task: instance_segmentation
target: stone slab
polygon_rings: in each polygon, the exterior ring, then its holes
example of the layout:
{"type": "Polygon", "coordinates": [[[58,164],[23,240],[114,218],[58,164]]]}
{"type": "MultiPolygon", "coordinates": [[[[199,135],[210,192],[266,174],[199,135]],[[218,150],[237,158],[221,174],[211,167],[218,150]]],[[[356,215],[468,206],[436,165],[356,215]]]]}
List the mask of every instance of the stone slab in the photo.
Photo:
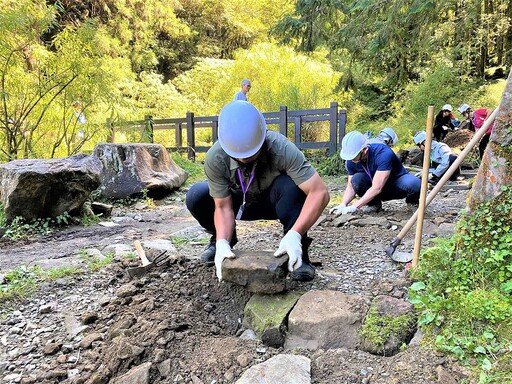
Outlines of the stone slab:
{"type": "Polygon", "coordinates": [[[286,289],[287,262],[289,256],[285,255],[275,258],[272,251],[242,251],[234,250],[236,257],[232,259],[225,259],[222,266],[222,272],[223,280],[228,281],[246,287],[247,290],[254,293],[265,293],[269,294],[282,292],[286,289]]]}
{"type": "Polygon", "coordinates": [[[370,304],[363,298],[355,295],[348,295],[338,291],[310,291],[303,295],[290,313],[288,321],[288,332],[285,343],[285,348],[289,349],[298,348],[303,348],[314,350],[321,348],[325,349],[340,348],[356,348],[359,342],[359,330],[370,304]]]}

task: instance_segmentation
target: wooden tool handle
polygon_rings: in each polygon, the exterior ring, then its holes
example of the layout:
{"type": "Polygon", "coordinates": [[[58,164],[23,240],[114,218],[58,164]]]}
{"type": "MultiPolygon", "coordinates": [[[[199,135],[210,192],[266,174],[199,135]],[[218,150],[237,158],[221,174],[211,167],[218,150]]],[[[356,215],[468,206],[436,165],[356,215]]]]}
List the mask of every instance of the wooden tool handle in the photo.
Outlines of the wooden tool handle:
{"type": "Polygon", "coordinates": [[[147,259],[147,258],[141,244],[139,240],[135,240],[134,243],[135,248],[138,255],[141,260],[143,266],[146,266],[152,263],[147,259]]]}

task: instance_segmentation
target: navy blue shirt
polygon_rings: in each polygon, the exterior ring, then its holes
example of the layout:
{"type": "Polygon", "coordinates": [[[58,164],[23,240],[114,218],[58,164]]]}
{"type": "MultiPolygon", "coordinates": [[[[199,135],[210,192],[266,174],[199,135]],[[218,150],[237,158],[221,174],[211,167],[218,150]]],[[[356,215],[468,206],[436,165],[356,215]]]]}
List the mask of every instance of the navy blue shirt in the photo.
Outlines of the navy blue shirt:
{"type": "Polygon", "coordinates": [[[392,149],[384,144],[376,143],[368,145],[368,155],[366,161],[359,161],[357,164],[350,160],[346,161],[346,168],[349,175],[353,175],[361,172],[366,173],[364,166],[370,174],[372,179],[377,171],[391,171],[390,175],[388,180],[395,180],[408,173],[392,149]]]}

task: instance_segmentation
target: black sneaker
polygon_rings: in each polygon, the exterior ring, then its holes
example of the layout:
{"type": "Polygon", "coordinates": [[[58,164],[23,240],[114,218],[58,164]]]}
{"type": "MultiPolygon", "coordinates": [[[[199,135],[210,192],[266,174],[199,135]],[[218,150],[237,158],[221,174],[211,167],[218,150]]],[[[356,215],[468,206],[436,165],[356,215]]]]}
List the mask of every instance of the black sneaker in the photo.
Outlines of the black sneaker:
{"type": "Polygon", "coordinates": [[[367,214],[376,213],[382,211],[382,202],[380,201],[373,205],[366,205],[362,208],[362,212],[367,214]]]}
{"type": "Polygon", "coordinates": [[[215,264],[214,263],[215,256],[216,250],[216,245],[215,240],[211,240],[209,245],[206,248],[201,254],[200,257],[200,261],[209,265],[215,264]]]}
{"type": "Polygon", "coordinates": [[[291,279],[304,282],[313,280],[315,276],[315,269],[310,262],[309,255],[309,248],[313,239],[304,235],[301,240],[302,244],[302,252],[303,250],[302,259],[302,265],[298,268],[289,274],[291,279]]]}
{"type": "MultiPolygon", "coordinates": [[[[200,260],[202,263],[206,263],[208,265],[213,265],[214,263],[215,256],[216,250],[216,240],[215,236],[212,236],[209,244],[201,254],[200,256],[200,260]]],[[[233,237],[230,243],[230,247],[234,247],[237,242],[237,239],[236,230],[233,235],[233,237]]]]}
{"type": "Polygon", "coordinates": [[[304,263],[298,268],[292,272],[290,274],[291,279],[298,281],[306,282],[309,281],[313,280],[315,276],[315,268],[309,263],[302,262],[304,263]]]}

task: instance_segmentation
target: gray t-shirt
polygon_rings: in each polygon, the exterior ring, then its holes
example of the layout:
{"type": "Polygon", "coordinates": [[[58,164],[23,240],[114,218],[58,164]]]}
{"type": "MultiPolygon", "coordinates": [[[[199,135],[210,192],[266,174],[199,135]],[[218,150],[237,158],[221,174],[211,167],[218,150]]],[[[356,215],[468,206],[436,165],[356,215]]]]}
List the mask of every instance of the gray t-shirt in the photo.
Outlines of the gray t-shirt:
{"type": "Polygon", "coordinates": [[[234,97],[234,101],[240,100],[247,101],[248,99],[246,95],[243,91],[240,91],[236,93],[234,97]]]}
{"type": "MultiPolygon", "coordinates": [[[[295,184],[299,185],[310,179],[316,172],[312,165],[306,160],[302,152],[284,136],[274,131],[267,131],[266,138],[263,146],[263,150],[256,163],[255,176],[246,195],[247,202],[256,201],[261,193],[269,188],[276,177],[282,174],[286,174],[291,177],[295,184]]],[[[225,198],[233,192],[241,193],[240,181],[236,171],[240,167],[244,185],[248,183],[251,171],[247,171],[223,151],[218,141],[207,152],[204,168],[208,183],[210,195],[214,198],[225,198]]]]}

